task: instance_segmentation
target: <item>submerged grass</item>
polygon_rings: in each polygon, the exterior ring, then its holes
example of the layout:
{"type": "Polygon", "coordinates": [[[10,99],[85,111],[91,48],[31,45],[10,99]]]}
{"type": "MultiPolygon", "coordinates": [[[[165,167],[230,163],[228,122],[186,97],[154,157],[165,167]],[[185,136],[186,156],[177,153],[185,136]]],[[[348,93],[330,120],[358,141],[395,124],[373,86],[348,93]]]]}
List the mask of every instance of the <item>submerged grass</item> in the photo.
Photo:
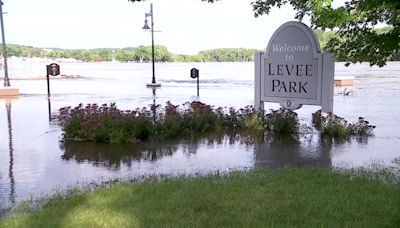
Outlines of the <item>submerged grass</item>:
{"type": "Polygon", "coordinates": [[[339,172],[322,169],[285,168],[276,170],[241,172],[237,172],[225,175],[215,175],[191,178],[187,177],[153,180],[137,183],[121,183],[111,187],[84,193],[73,193],[65,199],[61,197],[55,197],[48,200],[39,211],[27,212],[0,222],[0,227],[270,227],[299,227],[344,227],[400,227],[400,186],[396,183],[383,182],[367,175],[356,175],[352,172],[339,172]]]}

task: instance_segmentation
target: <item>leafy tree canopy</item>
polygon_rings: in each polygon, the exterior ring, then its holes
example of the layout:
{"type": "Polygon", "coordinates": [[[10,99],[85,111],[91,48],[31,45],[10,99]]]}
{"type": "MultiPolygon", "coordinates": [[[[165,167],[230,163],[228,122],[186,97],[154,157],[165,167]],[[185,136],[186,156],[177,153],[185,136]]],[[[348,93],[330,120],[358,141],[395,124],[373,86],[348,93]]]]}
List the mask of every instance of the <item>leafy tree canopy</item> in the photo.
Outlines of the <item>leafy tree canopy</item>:
{"type": "MultiPolygon", "coordinates": [[[[335,31],[337,35],[328,41],[326,45],[326,50],[333,52],[338,59],[346,59],[347,64],[359,62],[368,62],[372,65],[384,66],[387,61],[393,60],[400,51],[400,0],[347,0],[344,5],[334,9],[331,4],[333,0],[256,0],[251,3],[256,17],[269,13],[273,7],[281,7],[289,3],[297,13],[295,18],[301,21],[305,16],[309,16],[313,29],[319,29],[324,30],[329,29],[335,31]],[[383,32],[378,32],[372,28],[379,24],[383,24],[391,28],[383,32]]],[[[200,0],[212,3],[219,0],[200,0]]],[[[132,2],[142,1],[144,0],[128,0],[132,2]]]]}
{"type": "Polygon", "coordinates": [[[346,59],[347,63],[368,62],[372,65],[384,66],[388,60],[393,60],[395,56],[400,50],[400,0],[354,0],[346,1],[344,5],[337,8],[333,8],[330,0],[256,0],[252,4],[256,16],[269,13],[272,7],[276,6],[280,7],[285,4],[291,4],[297,12],[296,19],[302,20],[305,16],[309,16],[312,25],[314,29],[328,29],[335,30],[337,35],[328,41],[326,45],[327,50],[334,53],[337,58],[342,59],[346,59]],[[380,23],[388,25],[391,28],[385,31],[372,29],[380,23]]]}

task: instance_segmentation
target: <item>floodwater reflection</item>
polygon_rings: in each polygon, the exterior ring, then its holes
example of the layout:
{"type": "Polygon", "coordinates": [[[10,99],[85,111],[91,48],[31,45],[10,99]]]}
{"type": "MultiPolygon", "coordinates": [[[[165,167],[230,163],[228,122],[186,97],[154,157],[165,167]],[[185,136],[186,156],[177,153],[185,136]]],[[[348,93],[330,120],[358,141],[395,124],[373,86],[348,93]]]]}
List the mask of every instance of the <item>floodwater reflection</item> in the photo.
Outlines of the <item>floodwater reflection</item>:
{"type": "MultiPolygon", "coordinates": [[[[331,167],[331,153],[332,143],[321,142],[319,136],[313,135],[300,136],[282,135],[263,137],[257,137],[249,135],[236,133],[238,134],[213,134],[206,137],[191,137],[193,138],[172,142],[151,142],[135,144],[121,144],[115,145],[87,142],[81,142],[67,141],[62,143],[61,148],[65,151],[61,158],[68,161],[73,160],[79,163],[87,162],[95,166],[101,166],[113,169],[118,169],[122,166],[132,167],[133,162],[150,163],[154,163],[162,160],[172,156],[176,153],[181,154],[191,163],[198,163],[199,166],[208,167],[208,160],[197,159],[202,156],[207,156],[211,159],[215,158],[215,154],[209,153],[209,151],[217,151],[223,145],[227,145],[233,147],[241,145],[253,151],[252,155],[247,166],[240,168],[275,168],[285,166],[297,166],[301,167],[306,166],[331,167]],[[198,156],[194,156],[198,153],[202,153],[198,156]]],[[[238,161],[243,159],[242,155],[227,152],[229,153],[224,153],[228,161],[237,159],[238,161]]],[[[175,169],[183,168],[186,164],[177,162],[173,164],[175,169]]]]}
{"type": "Polygon", "coordinates": [[[169,156],[178,150],[177,145],[168,143],[158,144],[152,144],[148,143],[144,144],[119,144],[115,145],[89,142],[81,142],[67,141],[61,145],[61,149],[64,149],[64,154],[62,155],[62,159],[67,160],[74,160],[79,163],[89,162],[95,166],[101,166],[113,169],[118,169],[122,164],[131,167],[133,161],[146,161],[150,162],[166,156],[169,156]]]}
{"type": "Polygon", "coordinates": [[[306,166],[317,167],[331,167],[332,164],[331,159],[331,152],[332,144],[321,141],[320,136],[309,134],[311,135],[283,135],[268,137],[267,136],[264,143],[258,143],[254,144],[255,158],[255,168],[276,168],[286,166],[291,166],[302,167],[306,166]]]}
{"type": "Polygon", "coordinates": [[[101,166],[113,169],[118,169],[123,165],[131,168],[133,162],[153,162],[171,156],[178,151],[187,158],[197,154],[200,148],[204,146],[209,150],[214,148],[214,146],[220,145],[249,144],[253,141],[252,137],[235,134],[226,135],[220,134],[212,134],[205,137],[193,137],[189,139],[173,141],[152,142],[148,142],[133,144],[113,144],[75,141],[63,141],[60,143],[60,147],[64,152],[62,159],[67,161],[74,160],[79,163],[87,162],[96,166],[101,166]]]}
{"type": "Polygon", "coordinates": [[[16,192],[15,185],[16,182],[14,172],[14,165],[15,161],[14,154],[13,135],[13,131],[11,113],[12,105],[11,100],[5,100],[6,119],[7,121],[6,128],[1,128],[1,130],[7,130],[0,133],[0,139],[2,138],[1,136],[7,132],[7,136],[3,137],[8,139],[6,143],[8,148],[4,152],[4,158],[8,156],[8,159],[0,163],[7,169],[0,169],[0,203],[10,204],[14,204],[16,200],[15,193],[16,192]],[[7,178],[2,179],[3,177],[2,172],[8,172],[7,178]]]}
{"type": "Polygon", "coordinates": [[[14,163],[14,155],[13,144],[12,129],[11,110],[11,102],[6,102],[7,118],[8,127],[9,143],[9,158],[10,156],[9,165],[9,170],[10,190],[10,199],[11,203],[15,203],[15,181],[13,169],[14,163]]]}

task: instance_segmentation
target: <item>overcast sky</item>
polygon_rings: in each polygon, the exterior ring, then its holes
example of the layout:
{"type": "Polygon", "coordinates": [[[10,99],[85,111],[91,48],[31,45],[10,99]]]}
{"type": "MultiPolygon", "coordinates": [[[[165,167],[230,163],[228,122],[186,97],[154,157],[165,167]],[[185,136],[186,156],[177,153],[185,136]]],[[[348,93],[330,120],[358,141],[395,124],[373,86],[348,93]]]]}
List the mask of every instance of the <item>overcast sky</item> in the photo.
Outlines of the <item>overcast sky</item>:
{"type": "Polygon", "coordinates": [[[155,0],[133,3],[123,0],[3,0],[4,22],[5,27],[6,43],[27,45],[39,47],[80,48],[88,49],[105,47],[111,48],[135,47],[141,45],[151,45],[151,34],[142,30],[144,23],[145,13],[150,11],[150,3],[153,3],[155,30],[160,30],[155,35],[155,43],[167,46],[170,51],[176,54],[194,54],[202,50],[217,48],[237,48],[241,47],[263,49],[267,46],[268,41],[273,32],[283,23],[294,19],[294,13],[289,6],[279,9],[273,9],[271,14],[255,18],[250,3],[255,0],[224,0],[211,4],[196,0],[155,0]]]}

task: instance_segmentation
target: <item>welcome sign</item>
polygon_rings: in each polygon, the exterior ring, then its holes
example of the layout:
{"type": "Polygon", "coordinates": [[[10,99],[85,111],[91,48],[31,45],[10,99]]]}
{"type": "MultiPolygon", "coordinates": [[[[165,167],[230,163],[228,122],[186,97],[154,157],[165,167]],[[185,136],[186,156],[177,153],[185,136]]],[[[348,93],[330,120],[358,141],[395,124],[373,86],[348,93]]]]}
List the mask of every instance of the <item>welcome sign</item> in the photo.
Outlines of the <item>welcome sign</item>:
{"type": "Polygon", "coordinates": [[[300,22],[287,22],[278,28],[270,39],[265,53],[259,52],[255,54],[255,108],[263,108],[263,102],[278,102],[283,108],[294,109],[300,108],[303,104],[310,105],[321,105],[324,112],[333,112],[333,106],[334,66],[334,60],[331,54],[327,53],[321,53],[320,45],[312,29],[300,22]]]}

